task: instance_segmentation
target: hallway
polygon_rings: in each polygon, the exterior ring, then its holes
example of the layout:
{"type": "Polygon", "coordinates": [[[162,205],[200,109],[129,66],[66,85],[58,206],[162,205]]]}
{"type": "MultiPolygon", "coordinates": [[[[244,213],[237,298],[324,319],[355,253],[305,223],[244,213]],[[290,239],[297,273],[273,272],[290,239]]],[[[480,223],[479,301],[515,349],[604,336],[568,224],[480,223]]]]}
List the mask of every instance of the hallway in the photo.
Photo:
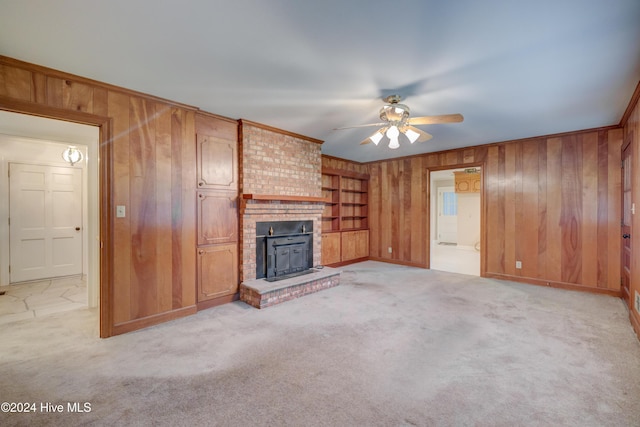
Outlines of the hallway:
{"type": "Polygon", "coordinates": [[[86,280],[81,276],[70,276],[7,286],[0,288],[0,292],[4,292],[0,297],[0,325],[33,318],[38,318],[52,314],[78,309],[87,308],[87,291],[86,280]]]}

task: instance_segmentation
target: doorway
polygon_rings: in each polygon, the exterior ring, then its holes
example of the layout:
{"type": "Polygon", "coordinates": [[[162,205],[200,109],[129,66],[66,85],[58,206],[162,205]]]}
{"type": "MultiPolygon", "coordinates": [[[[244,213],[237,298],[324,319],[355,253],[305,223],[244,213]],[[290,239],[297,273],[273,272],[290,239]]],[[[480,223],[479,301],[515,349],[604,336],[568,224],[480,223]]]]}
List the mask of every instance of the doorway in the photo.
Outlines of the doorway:
{"type": "Polygon", "coordinates": [[[430,269],[480,276],[481,245],[480,241],[481,231],[481,215],[480,166],[471,168],[456,168],[443,170],[429,171],[430,195],[430,222],[429,227],[430,243],[430,269]],[[478,182],[476,186],[468,179],[472,173],[478,175],[478,182]]]}
{"type": "MultiPolygon", "coordinates": [[[[4,178],[0,179],[0,196],[3,201],[0,205],[0,265],[0,290],[6,290],[14,286],[9,284],[30,279],[29,287],[38,290],[51,289],[53,293],[65,288],[67,299],[91,308],[98,307],[100,291],[100,194],[98,173],[99,127],[4,111],[0,111],[0,173],[4,178]],[[71,231],[78,242],[79,237],[81,252],[80,273],[77,265],[63,272],[44,274],[46,278],[38,277],[12,276],[9,272],[11,253],[9,242],[9,169],[19,164],[64,168],[69,165],[62,160],[61,153],[69,145],[77,145],[86,158],[80,168],[78,164],[74,167],[79,169],[82,200],[85,208],[81,212],[80,224],[76,224],[79,218],[74,218],[74,224],[71,231]],[[65,278],[49,278],[63,276],[65,278]]],[[[59,257],[64,254],[56,250],[58,258],[54,262],[60,266],[69,263],[59,257]]],[[[29,260],[33,266],[34,260],[32,256],[29,260]]]]}

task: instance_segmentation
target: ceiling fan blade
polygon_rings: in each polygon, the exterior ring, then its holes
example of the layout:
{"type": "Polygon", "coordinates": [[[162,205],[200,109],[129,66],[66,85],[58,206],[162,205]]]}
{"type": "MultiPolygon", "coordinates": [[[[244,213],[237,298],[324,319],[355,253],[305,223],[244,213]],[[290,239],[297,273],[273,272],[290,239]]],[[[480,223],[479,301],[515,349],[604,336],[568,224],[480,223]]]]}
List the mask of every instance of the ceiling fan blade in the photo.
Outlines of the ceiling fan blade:
{"type": "Polygon", "coordinates": [[[373,134],[361,142],[360,141],[360,145],[368,144],[369,143],[373,142],[371,138],[373,136],[380,132],[381,136],[380,139],[385,134],[388,128],[388,126],[385,126],[377,131],[373,134]]]}
{"type": "Polygon", "coordinates": [[[461,114],[446,114],[448,115],[429,116],[410,118],[407,121],[408,124],[413,125],[440,124],[447,123],[453,123],[462,122],[464,118],[461,114]]]}
{"type": "Polygon", "coordinates": [[[420,142],[424,142],[429,140],[433,137],[432,135],[417,128],[412,126],[406,126],[404,130],[409,129],[419,134],[419,138],[415,141],[420,142]]]}
{"type": "Polygon", "coordinates": [[[332,130],[341,130],[354,128],[358,128],[376,126],[383,126],[387,124],[387,123],[382,122],[380,123],[375,123],[360,125],[351,126],[335,128],[332,130]]]}

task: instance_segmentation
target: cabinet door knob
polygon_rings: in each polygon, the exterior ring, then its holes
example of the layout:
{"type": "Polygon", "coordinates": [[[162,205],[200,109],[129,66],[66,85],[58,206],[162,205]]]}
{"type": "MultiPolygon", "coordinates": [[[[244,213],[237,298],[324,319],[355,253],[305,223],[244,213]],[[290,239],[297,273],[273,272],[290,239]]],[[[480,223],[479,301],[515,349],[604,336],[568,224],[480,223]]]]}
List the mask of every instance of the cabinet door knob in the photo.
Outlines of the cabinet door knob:
{"type": "Polygon", "coordinates": [[[197,252],[201,255],[205,254],[204,253],[204,250],[201,249],[197,252]]]}
{"type": "Polygon", "coordinates": [[[629,239],[631,236],[632,235],[626,233],[621,236],[625,239],[629,239]]]}

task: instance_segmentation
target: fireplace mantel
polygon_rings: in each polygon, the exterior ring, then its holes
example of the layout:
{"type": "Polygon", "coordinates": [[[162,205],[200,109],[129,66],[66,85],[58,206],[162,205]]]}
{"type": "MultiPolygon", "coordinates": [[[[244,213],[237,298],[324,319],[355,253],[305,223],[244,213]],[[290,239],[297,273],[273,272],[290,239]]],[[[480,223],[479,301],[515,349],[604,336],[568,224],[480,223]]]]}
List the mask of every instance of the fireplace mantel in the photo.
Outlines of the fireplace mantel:
{"type": "Polygon", "coordinates": [[[301,196],[285,195],[268,195],[258,194],[246,193],[241,196],[244,200],[267,201],[301,202],[323,203],[329,203],[331,200],[325,197],[301,196]]]}

